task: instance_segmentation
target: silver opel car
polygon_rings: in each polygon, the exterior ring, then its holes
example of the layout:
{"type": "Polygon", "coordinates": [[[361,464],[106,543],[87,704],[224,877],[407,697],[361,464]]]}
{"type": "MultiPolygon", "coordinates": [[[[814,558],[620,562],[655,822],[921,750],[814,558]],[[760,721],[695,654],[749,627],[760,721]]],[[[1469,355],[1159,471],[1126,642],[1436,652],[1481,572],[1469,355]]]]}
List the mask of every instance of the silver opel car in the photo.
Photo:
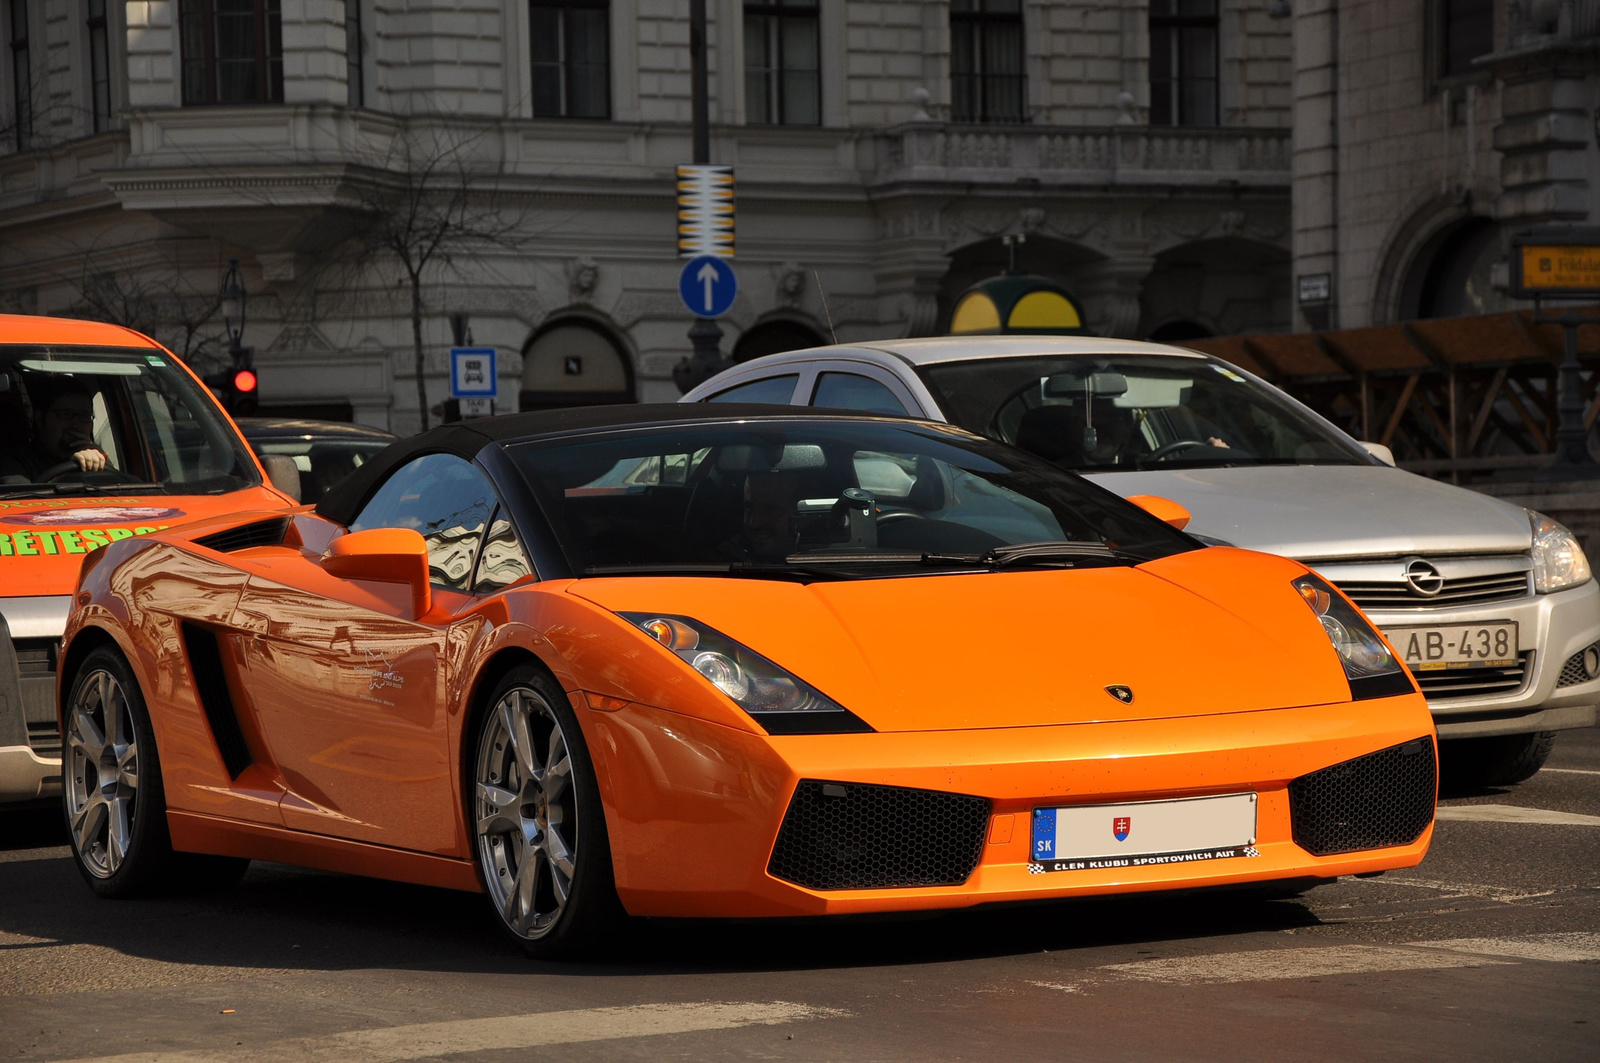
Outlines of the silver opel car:
{"type": "Polygon", "coordinates": [[[1397,469],[1386,447],[1358,442],[1268,383],[1216,358],[1172,346],[1086,337],[998,336],[871,342],[775,354],[735,366],[687,393],[682,401],[759,402],[860,410],[941,420],[1021,447],[1125,496],[1158,495],[1177,501],[1193,514],[1187,530],[1200,539],[1286,555],[1305,562],[1339,585],[1379,625],[1410,666],[1434,711],[1447,772],[1464,783],[1505,784],[1528,778],[1542,767],[1560,730],[1594,725],[1600,694],[1600,592],[1581,546],[1564,526],[1536,512],[1397,469]]]}

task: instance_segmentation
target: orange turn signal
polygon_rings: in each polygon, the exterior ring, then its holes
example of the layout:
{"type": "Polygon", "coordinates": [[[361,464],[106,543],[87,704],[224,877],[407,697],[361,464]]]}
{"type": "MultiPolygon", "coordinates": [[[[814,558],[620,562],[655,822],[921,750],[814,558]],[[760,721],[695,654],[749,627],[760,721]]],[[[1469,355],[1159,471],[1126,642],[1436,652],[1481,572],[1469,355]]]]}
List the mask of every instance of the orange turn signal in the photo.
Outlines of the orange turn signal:
{"type": "Polygon", "coordinates": [[[668,618],[654,618],[640,625],[650,635],[667,648],[675,650],[692,650],[699,644],[699,634],[694,628],[680,621],[668,618]]]}

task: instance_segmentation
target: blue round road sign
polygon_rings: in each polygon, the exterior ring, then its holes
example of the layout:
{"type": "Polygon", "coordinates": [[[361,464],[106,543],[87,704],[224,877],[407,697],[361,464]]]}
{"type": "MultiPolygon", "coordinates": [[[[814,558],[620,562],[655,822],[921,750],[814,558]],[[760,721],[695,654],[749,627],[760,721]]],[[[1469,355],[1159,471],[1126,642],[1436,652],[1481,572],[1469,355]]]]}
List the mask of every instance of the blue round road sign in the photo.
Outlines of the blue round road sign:
{"type": "Polygon", "coordinates": [[[737,295],[737,280],[731,265],[727,260],[714,256],[707,255],[694,258],[686,263],[680,275],[679,286],[680,297],[689,311],[699,317],[712,318],[720,316],[728,310],[737,295]]]}

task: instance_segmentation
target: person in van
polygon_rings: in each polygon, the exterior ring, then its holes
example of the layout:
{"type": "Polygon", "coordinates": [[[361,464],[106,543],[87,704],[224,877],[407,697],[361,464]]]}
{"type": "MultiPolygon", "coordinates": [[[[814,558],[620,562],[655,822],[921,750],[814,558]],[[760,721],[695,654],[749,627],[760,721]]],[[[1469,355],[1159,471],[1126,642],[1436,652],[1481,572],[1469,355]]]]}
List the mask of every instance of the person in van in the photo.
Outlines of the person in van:
{"type": "Polygon", "coordinates": [[[36,483],[38,475],[53,467],[73,461],[82,472],[100,472],[108,466],[108,455],[93,441],[93,394],[76,383],[65,383],[51,390],[45,402],[36,406],[33,438],[29,445],[0,452],[0,483],[36,483]]]}

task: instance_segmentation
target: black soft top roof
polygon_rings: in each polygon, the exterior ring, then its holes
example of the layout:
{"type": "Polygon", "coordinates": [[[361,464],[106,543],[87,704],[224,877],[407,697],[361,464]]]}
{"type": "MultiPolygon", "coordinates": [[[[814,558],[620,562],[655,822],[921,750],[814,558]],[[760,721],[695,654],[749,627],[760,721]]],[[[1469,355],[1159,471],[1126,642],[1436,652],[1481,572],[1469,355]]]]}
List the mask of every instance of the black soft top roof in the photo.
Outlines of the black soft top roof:
{"type": "Polygon", "coordinates": [[[690,421],[724,421],[763,417],[848,419],[861,417],[879,419],[884,415],[821,410],[783,405],[676,403],[668,404],[623,404],[583,407],[506,415],[444,425],[399,441],[379,452],[325,494],[314,509],[321,517],[349,526],[375,489],[390,471],[422,455],[449,452],[470,461],[488,444],[595,430],[690,421]]]}

